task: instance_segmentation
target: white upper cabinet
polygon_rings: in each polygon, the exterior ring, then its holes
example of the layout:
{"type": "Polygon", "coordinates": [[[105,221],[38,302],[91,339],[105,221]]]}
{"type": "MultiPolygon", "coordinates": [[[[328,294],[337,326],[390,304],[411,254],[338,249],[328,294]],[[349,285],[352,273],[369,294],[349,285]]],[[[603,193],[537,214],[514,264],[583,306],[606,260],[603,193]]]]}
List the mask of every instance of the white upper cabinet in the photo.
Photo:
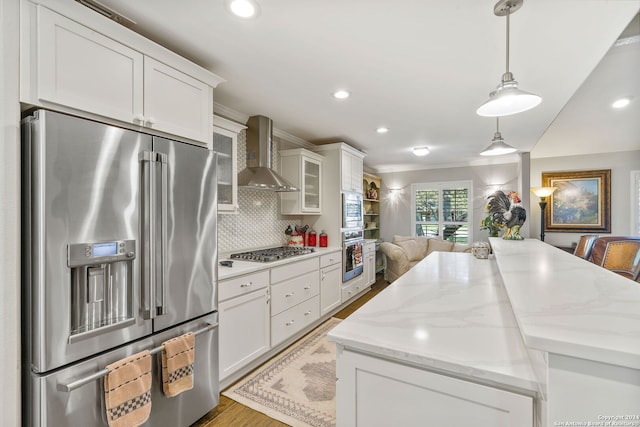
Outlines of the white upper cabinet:
{"type": "Polygon", "coordinates": [[[213,89],[222,79],[116,23],[75,2],[55,0],[21,0],[21,75],[20,98],[23,103],[50,108],[108,122],[116,121],[132,129],[152,129],[169,136],[177,136],[211,146],[212,141],[213,89]]]}
{"type": "Polygon", "coordinates": [[[218,116],[214,116],[213,139],[212,150],[218,153],[218,169],[217,173],[218,185],[218,212],[236,212],[238,207],[237,196],[237,140],[238,134],[247,127],[237,123],[218,116]]]}
{"type": "Polygon", "coordinates": [[[280,192],[282,214],[309,214],[318,215],[322,213],[322,201],[321,192],[323,156],[305,149],[294,149],[280,151],[280,171],[283,177],[298,187],[301,190],[297,192],[280,192]]]}
{"type": "Polygon", "coordinates": [[[342,190],[362,193],[363,189],[363,156],[352,152],[348,150],[343,150],[341,153],[341,174],[342,190]]]}
{"type": "Polygon", "coordinates": [[[211,87],[177,70],[149,57],[145,56],[144,61],[144,126],[210,144],[212,139],[211,130],[213,111],[213,91],[211,87]]]}
{"type": "Polygon", "coordinates": [[[144,63],[142,54],[94,31],[47,9],[39,5],[37,9],[37,45],[36,49],[37,73],[37,83],[35,94],[39,101],[48,102],[102,115],[126,122],[133,122],[138,116],[143,114],[143,73],[144,63]]]}

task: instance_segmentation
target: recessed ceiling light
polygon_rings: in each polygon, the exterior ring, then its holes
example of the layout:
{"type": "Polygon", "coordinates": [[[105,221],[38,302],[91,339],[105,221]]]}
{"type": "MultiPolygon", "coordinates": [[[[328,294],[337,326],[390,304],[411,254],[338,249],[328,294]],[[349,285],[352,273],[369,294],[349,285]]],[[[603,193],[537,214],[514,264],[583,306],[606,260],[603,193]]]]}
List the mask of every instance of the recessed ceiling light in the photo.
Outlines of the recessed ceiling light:
{"type": "Polygon", "coordinates": [[[379,133],[386,133],[388,132],[388,128],[384,127],[381,127],[377,128],[376,132],[379,133]]]}
{"type": "Polygon", "coordinates": [[[338,90],[333,93],[334,98],[339,99],[345,99],[349,97],[350,96],[350,92],[346,90],[338,90]]]}
{"type": "Polygon", "coordinates": [[[258,4],[253,0],[228,0],[227,4],[230,11],[235,15],[242,18],[249,18],[253,17],[257,14],[258,10],[258,4]]]}
{"type": "Polygon", "coordinates": [[[420,146],[422,147],[413,147],[413,154],[417,156],[424,156],[430,153],[430,152],[429,148],[425,146],[420,146]]]}
{"type": "Polygon", "coordinates": [[[612,103],[612,107],[618,109],[626,107],[632,101],[628,98],[621,98],[612,103]]]}

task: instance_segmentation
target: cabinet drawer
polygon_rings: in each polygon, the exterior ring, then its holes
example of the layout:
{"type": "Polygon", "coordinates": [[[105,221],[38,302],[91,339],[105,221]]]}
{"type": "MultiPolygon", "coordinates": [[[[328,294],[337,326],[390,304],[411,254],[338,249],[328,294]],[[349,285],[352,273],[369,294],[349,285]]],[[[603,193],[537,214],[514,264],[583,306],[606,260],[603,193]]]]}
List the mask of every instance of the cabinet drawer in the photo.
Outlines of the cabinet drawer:
{"type": "Polygon", "coordinates": [[[365,243],[363,247],[365,255],[366,254],[371,253],[375,253],[376,249],[375,247],[375,243],[365,243]]]}
{"type": "Polygon", "coordinates": [[[319,297],[316,296],[271,318],[271,341],[272,347],[280,343],[289,337],[298,332],[319,318],[319,297]]]}
{"type": "Polygon", "coordinates": [[[340,251],[336,251],[328,254],[322,255],[320,258],[320,268],[323,268],[330,265],[336,264],[341,262],[341,253],[340,251]]]}
{"type": "Polygon", "coordinates": [[[255,273],[239,277],[221,281],[219,283],[219,302],[263,288],[269,285],[269,274],[268,269],[264,271],[255,273]]]}
{"type": "Polygon", "coordinates": [[[364,276],[360,275],[355,281],[353,281],[347,285],[342,287],[342,295],[341,293],[343,303],[365,290],[367,287],[364,281],[364,276]]]}
{"type": "Polygon", "coordinates": [[[292,263],[271,269],[271,283],[274,284],[279,283],[288,279],[313,271],[318,271],[318,257],[314,257],[309,259],[302,261],[292,263]]]}
{"type": "Polygon", "coordinates": [[[272,299],[271,308],[271,314],[275,315],[296,305],[314,296],[318,295],[319,289],[319,276],[317,271],[313,271],[308,273],[271,286],[272,299]]]}

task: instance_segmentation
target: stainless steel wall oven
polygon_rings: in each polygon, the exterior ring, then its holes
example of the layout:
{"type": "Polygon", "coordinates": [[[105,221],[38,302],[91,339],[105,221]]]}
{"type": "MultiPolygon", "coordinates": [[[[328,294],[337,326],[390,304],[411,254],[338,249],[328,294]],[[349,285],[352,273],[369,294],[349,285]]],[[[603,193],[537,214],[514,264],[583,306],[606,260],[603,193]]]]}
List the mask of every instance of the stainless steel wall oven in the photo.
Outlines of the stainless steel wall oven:
{"type": "Polygon", "coordinates": [[[352,230],[343,232],[343,257],[342,261],[343,271],[343,282],[346,282],[354,278],[363,273],[363,244],[364,242],[362,230],[352,230]]]}

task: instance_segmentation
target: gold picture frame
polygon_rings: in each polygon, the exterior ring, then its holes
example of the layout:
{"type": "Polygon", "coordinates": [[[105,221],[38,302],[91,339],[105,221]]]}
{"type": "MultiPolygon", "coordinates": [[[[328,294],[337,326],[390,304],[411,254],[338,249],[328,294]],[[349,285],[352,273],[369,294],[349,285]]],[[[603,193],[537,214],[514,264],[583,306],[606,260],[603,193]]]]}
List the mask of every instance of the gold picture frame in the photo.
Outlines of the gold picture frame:
{"type": "Polygon", "coordinates": [[[555,187],[559,188],[551,195],[545,211],[545,230],[550,232],[611,233],[611,169],[603,170],[556,172],[542,173],[542,185],[546,187],[555,187]]]}

